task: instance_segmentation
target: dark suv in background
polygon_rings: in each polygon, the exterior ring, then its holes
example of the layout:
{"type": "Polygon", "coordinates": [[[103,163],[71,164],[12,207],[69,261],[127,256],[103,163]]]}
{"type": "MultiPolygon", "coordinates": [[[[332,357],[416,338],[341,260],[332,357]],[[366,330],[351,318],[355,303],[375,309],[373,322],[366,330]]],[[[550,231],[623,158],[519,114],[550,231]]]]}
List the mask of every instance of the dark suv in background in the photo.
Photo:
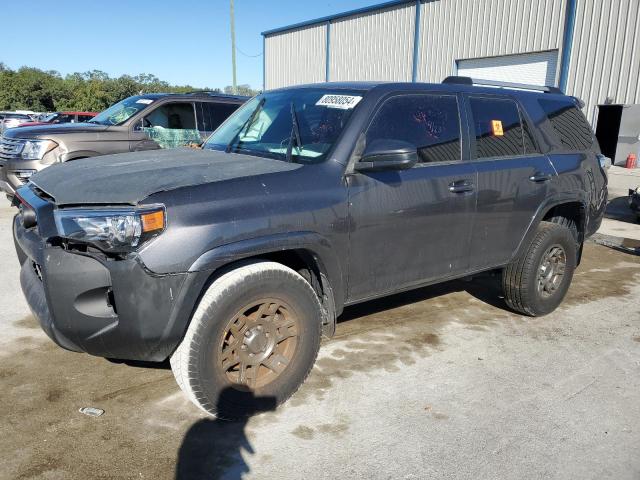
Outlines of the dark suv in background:
{"type": "Polygon", "coordinates": [[[443,84],[355,83],[325,83],[264,92],[245,104],[210,136],[202,148],[131,153],[58,165],[37,174],[15,194],[20,210],[13,224],[24,295],[45,332],[63,348],[111,358],[157,361],[169,360],[178,383],[190,400],[207,412],[232,418],[275,406],[293,394],[312,369],[323,333],[330,337],[345,306],[422,286],[487,271],[498,272],[507,307],[529,316],[545,315],[559,306],[569,288],[585,239],[599,228],[606,202],[607,178],[597,144],[577,100],[549,88],[542,92],[472,86],[470,79],[456,77],[443,84]]]}
{"type": "Polygon", "coordinates": [[[4,132],[0,144],[0,189],[10,196],[36,172],[53,164],[93,156],[141,150],[172,148],[194,143],[199,144],[232,113],[249,98],[247,97],[198,92],[191,94],[147,94],[130,97],[119,102],[84,123],[64,123],[9,129],[4,132]]]}

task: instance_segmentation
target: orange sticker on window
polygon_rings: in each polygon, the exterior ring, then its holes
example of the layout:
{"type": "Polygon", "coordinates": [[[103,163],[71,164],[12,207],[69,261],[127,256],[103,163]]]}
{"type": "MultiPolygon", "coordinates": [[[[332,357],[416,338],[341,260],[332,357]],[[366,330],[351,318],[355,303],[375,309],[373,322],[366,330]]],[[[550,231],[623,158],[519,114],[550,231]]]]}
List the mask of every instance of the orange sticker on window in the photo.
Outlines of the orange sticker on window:
{"type": "Polygon", "coordinates": [[[502,136],[504,135],[503,128],[501,120],[492,120],[491,123],[493,136],[502,136]]]}

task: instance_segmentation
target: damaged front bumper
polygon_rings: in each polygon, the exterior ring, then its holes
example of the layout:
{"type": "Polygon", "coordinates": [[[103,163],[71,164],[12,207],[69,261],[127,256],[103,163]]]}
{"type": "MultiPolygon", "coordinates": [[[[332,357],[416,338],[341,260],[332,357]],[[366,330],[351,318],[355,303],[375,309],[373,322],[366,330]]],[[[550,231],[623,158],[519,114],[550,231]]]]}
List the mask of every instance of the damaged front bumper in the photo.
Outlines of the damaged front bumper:
{"type": "Polygon", "coordinates": [[[198,295],[207,277],[201,272],[158,275],[149,272],[135,255],[117,260],[69,250],[46,243],[38,233],[38,228],[24,228],[17,214],[13,223],[14,240],[21,267],[20,279],[23,292],[32,311],[49,337],[63,348],[103,357],[130,360],[163,361],[172,353],[182,338],[198,295]]]}

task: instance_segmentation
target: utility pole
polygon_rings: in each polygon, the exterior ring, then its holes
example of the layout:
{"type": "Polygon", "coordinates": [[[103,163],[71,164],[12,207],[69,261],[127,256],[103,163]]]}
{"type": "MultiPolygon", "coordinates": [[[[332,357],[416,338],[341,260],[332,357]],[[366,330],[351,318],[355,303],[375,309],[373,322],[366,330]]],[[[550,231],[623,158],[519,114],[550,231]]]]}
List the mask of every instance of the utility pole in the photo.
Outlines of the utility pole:
{"type": "Polygon", "coordinates": [[[231,33],[232,55],[232,82],[233,94],[237,94],[237,88],[236,65],[236,57],[235,34],[234,6],[234,0],[230,0],[230,25],[231,33]]]}

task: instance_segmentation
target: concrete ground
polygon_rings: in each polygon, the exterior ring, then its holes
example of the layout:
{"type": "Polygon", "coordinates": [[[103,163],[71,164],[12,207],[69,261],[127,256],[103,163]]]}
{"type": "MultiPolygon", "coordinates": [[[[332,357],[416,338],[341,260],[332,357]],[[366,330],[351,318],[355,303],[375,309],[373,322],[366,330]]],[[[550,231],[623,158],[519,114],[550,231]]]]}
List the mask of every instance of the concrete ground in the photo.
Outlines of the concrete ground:
{"type": "Polygon", "coordinates": [[[629,209],[628,198],[628,193],[629,189],[634,189],[640,186],[640,168],[636,169],[628,169],[616,166],[612,166],[608,171],[609,183],[609,200],[606,216],[599,231],[600,234],[627,239],[629,244],[636,244],[640,253],[640,223],[636,215],[629,209]]]}
{"type": "Polygon", "coordinates": [[[473,282],[452,282],[349,308],[341,318],[335,339],[325,342],[310,378],[294,397],[279,409],[242,422],[230,423],[205,417],[183,397],[167,368],[134,367],[60,349],[47,339],[30,316],[18,285],[18,265],[12,245],[10,226],[12,211],[2,203],[0,209],[0,479],[64,479],[333,478],[570,479],[640,479],[640,257],[589,243],[565,303],[554,314],[536,320],[507,312],[490,276],[473,282]],[[78,412],[84,405],[105,409],[105,415],[93,419],[78,412]]]}

